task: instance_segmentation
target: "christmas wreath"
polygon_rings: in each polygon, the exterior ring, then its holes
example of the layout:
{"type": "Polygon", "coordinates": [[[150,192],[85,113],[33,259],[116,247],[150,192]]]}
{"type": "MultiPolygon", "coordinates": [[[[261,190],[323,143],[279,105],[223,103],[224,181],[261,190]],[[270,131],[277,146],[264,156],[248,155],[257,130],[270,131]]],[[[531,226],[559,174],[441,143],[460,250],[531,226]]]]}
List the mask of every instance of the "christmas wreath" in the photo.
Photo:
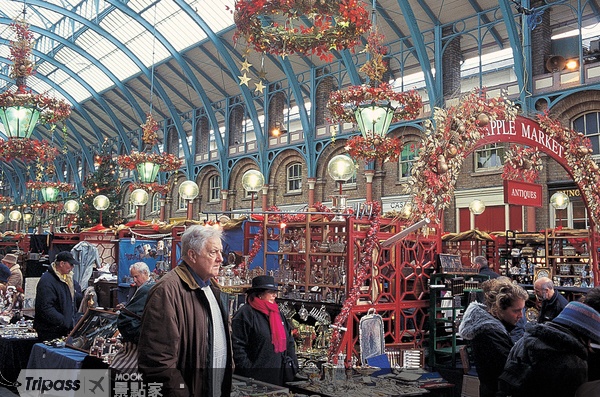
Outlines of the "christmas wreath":
{"type": "Polygon", "coordinates": [[[514,180],[532,183],[538,178],[539,174],[543,167],[543,163],[540,157],[540,153],[538,148],[527,147],[519,145],[512,145],[506,152],[504,156],[504,161],[503,172],[501,177],[506,180],[514,180]]]}
{"type": "Polygon", "coordinates": [[[348,140],[345,148],[349,155],[353,158],[363,159],[367,162],[379,160],[383,163],[388,161],[393,162],[398,161],[403,147],[403,143],[400,138],[372,136],[365,138],[361,136],[355,136],[348,140]]]}
{"type": "Polygon", "coordinates": [[[335,50],[350,49],[359,43],[360,36],[372,28],[369,13],[358,0],[237,0],[234,7],[234,19],[237,29],[233,39],[236,40],[243,36],[258,52],[265,52],[277,55],[284,55],[297,53],[304,54],[316,54],[321,60],[330,61],[334,58],[330,51],[335,50]],[[306,26],[301,19],[312,20],[312,26],[306,26]]]}

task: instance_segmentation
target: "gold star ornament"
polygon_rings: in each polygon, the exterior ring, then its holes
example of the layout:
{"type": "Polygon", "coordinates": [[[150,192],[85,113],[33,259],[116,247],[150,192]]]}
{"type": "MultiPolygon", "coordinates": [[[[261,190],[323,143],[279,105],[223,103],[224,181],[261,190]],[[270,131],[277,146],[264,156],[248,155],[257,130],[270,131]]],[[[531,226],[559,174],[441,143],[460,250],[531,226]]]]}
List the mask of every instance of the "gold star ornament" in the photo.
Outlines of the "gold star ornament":
{"type": "Polygon", "coordinates": [[[247,73],[244,73],[243,76],[238,76],[239,80],[240,80],[239,85],[244,85],[248,86],[248,82],[252,79],[248,77],[247,78],[247,73]]]}

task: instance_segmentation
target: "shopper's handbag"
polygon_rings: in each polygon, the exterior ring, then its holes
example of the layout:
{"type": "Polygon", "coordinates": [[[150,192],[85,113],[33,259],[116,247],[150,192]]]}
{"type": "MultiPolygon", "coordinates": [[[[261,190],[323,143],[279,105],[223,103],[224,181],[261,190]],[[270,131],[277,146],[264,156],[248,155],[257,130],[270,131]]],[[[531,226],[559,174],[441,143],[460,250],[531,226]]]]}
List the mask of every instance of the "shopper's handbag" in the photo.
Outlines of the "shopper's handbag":
{"type": "Polygon", "coordinates": [[[295,376],[298,371],[298,366],[296,361],[292,357],[288,355],[287,350],[282,353],[282,362],[283,382],[290,382],[294,380],[295,376]]]}

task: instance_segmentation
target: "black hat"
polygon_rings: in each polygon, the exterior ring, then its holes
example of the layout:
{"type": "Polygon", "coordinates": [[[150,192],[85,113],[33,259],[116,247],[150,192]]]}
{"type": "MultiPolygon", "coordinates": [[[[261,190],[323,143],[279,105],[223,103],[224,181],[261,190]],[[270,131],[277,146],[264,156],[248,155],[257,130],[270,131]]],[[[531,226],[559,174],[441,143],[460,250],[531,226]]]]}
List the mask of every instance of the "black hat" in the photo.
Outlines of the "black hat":
{"type": "Polygon", "coordinates": [[[55,262],[65,261],[70,263],[70,264],[74,266],[80,264],[73,256],[70,251],[63,251],[59,253],[58,253],[55,258],[55,262]]]}
{"type": "Polygon", "coordinates": [[[246,291],[248,293],[259,290],[272,290],[277,291],[279,290],[278,286],[275,282],[274,277],[265,275],[260,275],[262,276],[257,276],[252,279],[252,287],[246,291]]]}

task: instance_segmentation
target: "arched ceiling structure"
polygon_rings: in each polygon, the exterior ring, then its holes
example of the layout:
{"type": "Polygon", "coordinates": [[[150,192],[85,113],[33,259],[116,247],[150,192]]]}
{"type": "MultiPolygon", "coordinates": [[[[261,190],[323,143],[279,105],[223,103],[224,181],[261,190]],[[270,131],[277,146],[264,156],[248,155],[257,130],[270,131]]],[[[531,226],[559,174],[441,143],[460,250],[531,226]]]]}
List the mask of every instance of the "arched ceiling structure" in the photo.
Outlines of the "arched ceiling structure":
{"type": "MultiPolygon", "coordinates": [[[[14,80],[10,78],[9,45],[13,33],[9,25],[16,19],[25,17],[36,39],[33,55],[38,70],[26,83],[32,90],[65,99],[73,105],[73,112],[68,124],[68,162],[72,167],[80,160],[91,164],[93,152],[100,147],[104,139],[115,140],[117,150],[128,151],[140,148],[138,132],[151,106],[156,120],[163,120],[176,129],[183,144],[183,153],[189,158],[188,134],[184,116],[202,107],[214,134],[222,161],[227,153],[221,132],[225,126],[223,106],[227,98],[237,98],[243,102],[258,139],[262,136],[261,116],[265,110],[255,97],[260,93],[240,83],[241,65],[246,44],[232,42],[234,33],[233,16],[234,0],[0,0],[0,92],[14,88],[14,80]]],[[[444,45],[438,40],[441,29],[473,31],[460,37],[463,56],[467,59],[509,48],[513,48],[515,73],[522,77],[521,43],[517,16],[531,6],[527,0],[373,0],[363,4],[369,10],[376,6],[377,26],[394,52],[408,49],[405,56],[391,59],[391,76],[420,75],[423,92],[430,103],[441,104],[441,79],[435,77],[435,69],[441,60],[435,58],[436,48],[444,45]]],[[[295,104],[303,105],[307,93],[290,82],[297,81],[299,75],[310,76],[310,71],[325,64],[318,57],[292,55],[284,58],[250,51],[247,59],[252,65],[249,71],[255,76],[264,65],[267,82],[291,86],[295,104]]],[[[348,85],[361,83],[357,68],[365,60],[358,47],[356,53],[348,51],[334,52],[336,68],[344,71],[348,85]]],[[[564,12],[552,13],[552,33],[556,34],[578,28],[577,16],[566,7],[564,12]]],[[[597,24],[600,8],[597,0],[584,1],[583,26],[597,24]]],[[[35,136],[63,145],[61,132],[38,126],[35,136]]],[[[574,0],[538,1],[540,6],[577,4],[574,0]]],[[[299,115],[307,123],[306,112],[299,115]]],[[[411,88],[402,83],[398,89],[411,88]]]]}

